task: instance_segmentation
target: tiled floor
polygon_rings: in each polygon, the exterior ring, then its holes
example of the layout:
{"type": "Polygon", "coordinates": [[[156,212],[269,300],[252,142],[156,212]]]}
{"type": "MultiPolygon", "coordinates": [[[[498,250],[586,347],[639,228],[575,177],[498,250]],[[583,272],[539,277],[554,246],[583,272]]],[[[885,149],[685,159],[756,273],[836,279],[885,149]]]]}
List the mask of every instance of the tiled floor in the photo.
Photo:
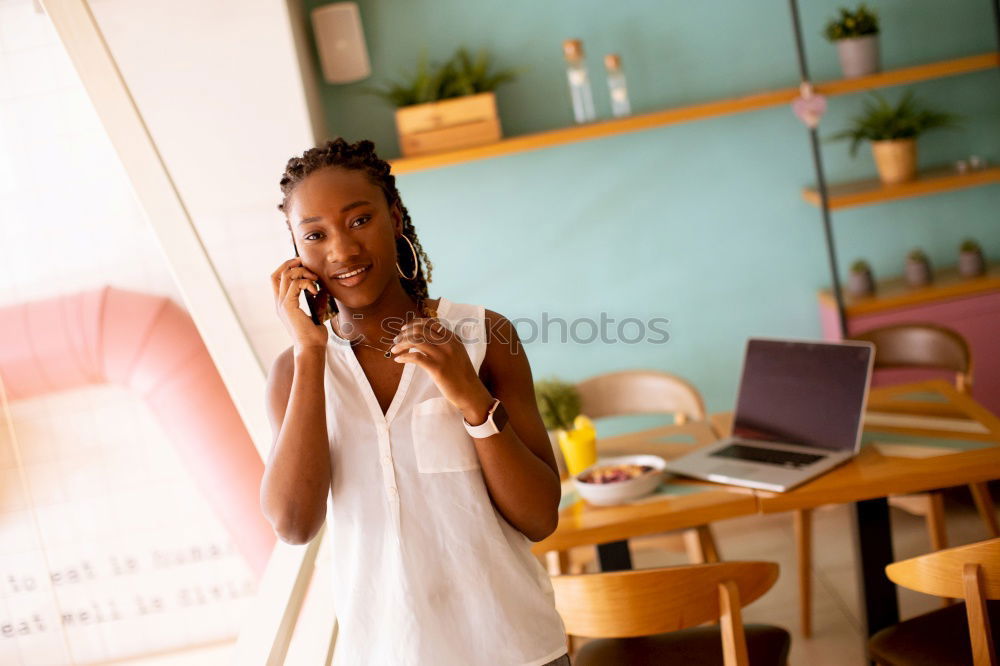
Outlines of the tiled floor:
{"type": "MultiPolygon", "coordinates": [[[[847,506],[830,506],[814,511],[813,636],[807,640],[800,634],[796,564],[791,514],[758,516],[718,522],[713,527],[723,559],[769,560],[779,563],[781,570],[778,581],[770,591],[744,611],[744,621],[781,625],[792,633],[792,650],[790,664],[814,666],[859,666],[866,665],[851,533],[851,514],[847,506]]],[[[930,551],[924,519],[891,508],[895,556],[898,561],[930,551]]],[[[985,528],[968,499],[966,506],[959,495],[947,501],[947,526],[950,546],[987,539],[985,528]]],[[[940,607],[939,599],[900,589],[900,612],[903,619],[940,607]]],[[[637,568],[686,563],[683,553],[637,553],[634,564],[637,568]]]]}

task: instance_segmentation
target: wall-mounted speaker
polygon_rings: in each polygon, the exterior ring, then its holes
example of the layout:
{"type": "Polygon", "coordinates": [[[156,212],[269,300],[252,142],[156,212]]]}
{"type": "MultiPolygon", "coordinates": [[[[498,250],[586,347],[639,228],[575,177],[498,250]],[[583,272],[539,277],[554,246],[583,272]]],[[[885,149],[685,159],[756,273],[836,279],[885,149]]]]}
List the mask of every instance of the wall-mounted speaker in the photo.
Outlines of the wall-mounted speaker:
{"type": "Polygon", "coordinates": [[[356,2],[337,2],[313,9],[311,16],[322,70],[325,80],[330,83],[348,83],[358,81],[370,76],[371,68],[362,27],[359,8],[356,2]]]}

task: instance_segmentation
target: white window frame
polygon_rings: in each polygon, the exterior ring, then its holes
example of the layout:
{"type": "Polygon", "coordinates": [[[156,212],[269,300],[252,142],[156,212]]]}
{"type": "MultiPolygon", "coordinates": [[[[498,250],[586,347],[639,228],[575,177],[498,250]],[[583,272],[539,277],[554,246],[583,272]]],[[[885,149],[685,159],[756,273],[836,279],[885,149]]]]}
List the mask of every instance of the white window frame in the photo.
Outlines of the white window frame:
{"type": "MultiPolygon", "coordinates": [[[[73,64],[131,182],[133,190],[162,249],[176,284],[259,454],[265,461],[271,445],[270,427],[260,403],[265,392],[266,373],[258,359],[165,164],[86,0],[40,0],[73,64]]],[[[236,641],[232,662],[241,666],[279,666],[284,663],[315,566],[316,554],[326,533],[325,527],[307,547],[290,546],[278,540],[258,589],[258,595],[236,641]]],[[[329,627],[327,658],[329,664],[337,628],[334,620],[329,627]]]]}

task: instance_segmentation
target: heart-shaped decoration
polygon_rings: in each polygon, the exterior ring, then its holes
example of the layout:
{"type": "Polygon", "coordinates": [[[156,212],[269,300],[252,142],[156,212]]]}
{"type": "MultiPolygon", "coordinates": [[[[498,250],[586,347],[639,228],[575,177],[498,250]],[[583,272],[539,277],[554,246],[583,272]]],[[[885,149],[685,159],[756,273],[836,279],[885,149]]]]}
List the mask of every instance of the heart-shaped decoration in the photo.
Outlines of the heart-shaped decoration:
{"type": "Polygon", "coordinates": [[[825,96],[813,93],[811,93],[806,96],[800,96],[793,100],[792,105],[793,112],[806,126],[812,129],[816,128],[827,108],[827,101],[825,96]]]}

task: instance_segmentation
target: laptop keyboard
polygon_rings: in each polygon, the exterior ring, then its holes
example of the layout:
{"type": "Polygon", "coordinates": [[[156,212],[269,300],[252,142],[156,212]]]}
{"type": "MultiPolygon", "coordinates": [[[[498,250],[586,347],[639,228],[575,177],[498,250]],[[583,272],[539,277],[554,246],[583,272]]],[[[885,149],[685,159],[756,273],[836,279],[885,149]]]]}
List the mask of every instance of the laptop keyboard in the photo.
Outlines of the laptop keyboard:
{"type": "Polygon", "coordinates": [[[803,467],[825,458],[825,456],[750,446],[741,444],[732,444],[709,455],[719,457],[749,461],[786,467],[797,468],[803,467]]]}

